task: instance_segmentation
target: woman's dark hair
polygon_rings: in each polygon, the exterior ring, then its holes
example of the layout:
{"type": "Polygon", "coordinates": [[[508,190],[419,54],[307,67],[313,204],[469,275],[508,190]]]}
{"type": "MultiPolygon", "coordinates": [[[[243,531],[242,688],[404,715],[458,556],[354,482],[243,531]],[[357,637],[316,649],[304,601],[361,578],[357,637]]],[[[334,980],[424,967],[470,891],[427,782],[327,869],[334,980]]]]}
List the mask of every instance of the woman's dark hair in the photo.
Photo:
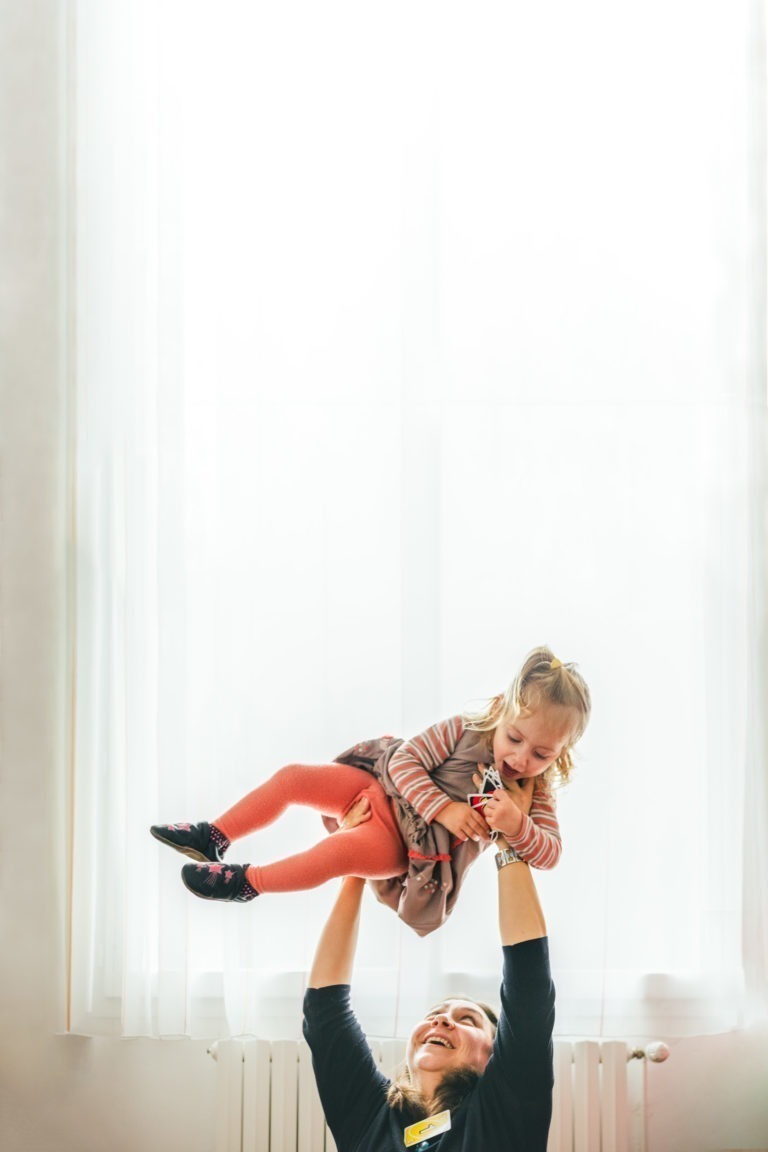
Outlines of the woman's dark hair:
{"type": "Polygon", "coordinates": [[[397,1112],[406,1126],[425,1118],[432,1113],[456,1109],[474,1089],[482,1076],[473,1068],[463,1067],[446,1072],[433,1099],[428,1107],[419,1091],[412,1086],[407,1069],[391,1084],[387,1094],[387,1102],[390,1108],[397,1112]]]}

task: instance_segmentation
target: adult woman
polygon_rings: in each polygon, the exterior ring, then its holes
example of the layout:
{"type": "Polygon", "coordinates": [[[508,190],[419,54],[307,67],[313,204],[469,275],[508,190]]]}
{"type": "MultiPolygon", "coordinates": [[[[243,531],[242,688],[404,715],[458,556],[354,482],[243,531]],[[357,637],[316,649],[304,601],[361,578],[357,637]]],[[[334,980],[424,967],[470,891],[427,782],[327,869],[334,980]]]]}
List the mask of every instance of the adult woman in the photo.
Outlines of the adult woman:
{"type": "MultiPolygon", "coordinates": [[[[346,878],[319,941],[304,1004],[304,1034],[311,1048],[320,1098],[339,1152],[400,1152],[404,1147],[443,1152],[479,1152],[483,1148],[517,1152],[545,1152],[550,1120],[553,1078],[551,1041],[554,1018],[554,991],[549,966],[546,927],[529,867],[509,848],[497,854],[500,935],[504,958],[499,1027],[485,1006],[463,998],[451,999],[433,1009],[412,1031],[408,1044],[406,1081],[393,1084],[378,1070],[349,1003],[349,985],[356,945],[363,880],[346,878]]],[[[532,781],[516,785],[520,807],[530,806],[532,781]]]]}

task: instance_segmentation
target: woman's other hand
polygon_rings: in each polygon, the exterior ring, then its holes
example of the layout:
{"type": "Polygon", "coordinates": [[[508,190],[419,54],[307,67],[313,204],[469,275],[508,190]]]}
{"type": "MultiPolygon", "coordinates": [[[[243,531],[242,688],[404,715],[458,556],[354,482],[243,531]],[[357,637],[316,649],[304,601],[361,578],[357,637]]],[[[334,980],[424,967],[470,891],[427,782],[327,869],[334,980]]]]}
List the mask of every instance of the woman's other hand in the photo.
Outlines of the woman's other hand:
{"type": "Polygon", "coordinates": [[[339,830],[348,830],[355,827],[371,818],[371,807],[369,799],[366,795],[361,795],[353,803],[339,823],[339,830]]]}

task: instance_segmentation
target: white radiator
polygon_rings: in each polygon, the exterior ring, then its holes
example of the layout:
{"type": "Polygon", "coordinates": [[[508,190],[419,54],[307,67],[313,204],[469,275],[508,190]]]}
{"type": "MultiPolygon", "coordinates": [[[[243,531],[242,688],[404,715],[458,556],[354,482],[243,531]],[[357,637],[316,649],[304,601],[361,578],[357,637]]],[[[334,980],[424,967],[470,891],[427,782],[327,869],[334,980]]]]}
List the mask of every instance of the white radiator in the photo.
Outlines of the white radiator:
{"type": "MultiPolygon", "coordinates": [[[[217,1042],[210,1051],[217,1061],[218,1096],[216,1152],[336,1152],[335,1142],[325,1124],[313,1076],[310,1053],[305,1041],[229,1041],[217,1042]]],[[[633,1061],[633,1057],[666,1058],[666,1049],[659,1043],[643,1051],[630,1049],[623,1041],[555,1041],[555,1086],[548,1152],[645,1152],[645,1078],[641,1060],[633,1061]]],[[[369,1043],[383,1071],[389,1076],[404,1056],[404,1040],[387,1040],[369,1043]]]]}

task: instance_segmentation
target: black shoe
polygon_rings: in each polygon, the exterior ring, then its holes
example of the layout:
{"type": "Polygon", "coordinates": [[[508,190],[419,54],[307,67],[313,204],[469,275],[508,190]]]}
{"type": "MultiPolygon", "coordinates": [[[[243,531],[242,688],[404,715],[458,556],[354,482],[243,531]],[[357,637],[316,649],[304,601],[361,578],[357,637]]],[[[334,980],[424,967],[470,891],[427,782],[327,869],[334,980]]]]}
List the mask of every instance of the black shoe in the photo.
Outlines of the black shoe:
{"type": "Polygon", "coordinates": [[[167,825],[153,825],[150,829],[151,835],[158,840],[197,861],[208,861],[212,863],[220,863],[227,848],[220,848],[212,838],[210,825],[204,822],[193,824],[181,822],[167,825]]]}
{"type": "Polygon", "coordinates": [[[196,895],[204,899],[243,902],[251,901],[258,894],[246,880],[246,865],[214,863],[215,864],[200,863],[183,865],[181,872],[183,882],[188,889],[196,895]]]}

